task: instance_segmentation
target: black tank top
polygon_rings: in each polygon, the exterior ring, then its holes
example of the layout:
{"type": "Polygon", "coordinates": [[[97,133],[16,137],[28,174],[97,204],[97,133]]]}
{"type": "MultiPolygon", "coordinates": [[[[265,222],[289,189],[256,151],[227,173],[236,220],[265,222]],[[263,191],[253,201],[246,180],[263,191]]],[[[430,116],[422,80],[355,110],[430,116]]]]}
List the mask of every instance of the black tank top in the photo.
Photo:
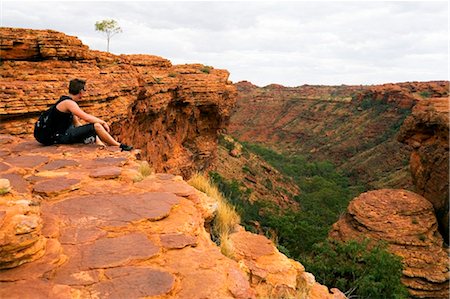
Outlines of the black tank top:
{"type": "Polygon", "coordinates": [[[73,100],[69,97],[67,96],[63,96],[56,102],[54,112],[52,116],[52,122],[54,125],[56,135],[57,134],[63,134],[73,123],[73,116],[71,112],[66,113],[64,112],[59,111],[56,107],[58,104],[66,100],[73,100]]]}

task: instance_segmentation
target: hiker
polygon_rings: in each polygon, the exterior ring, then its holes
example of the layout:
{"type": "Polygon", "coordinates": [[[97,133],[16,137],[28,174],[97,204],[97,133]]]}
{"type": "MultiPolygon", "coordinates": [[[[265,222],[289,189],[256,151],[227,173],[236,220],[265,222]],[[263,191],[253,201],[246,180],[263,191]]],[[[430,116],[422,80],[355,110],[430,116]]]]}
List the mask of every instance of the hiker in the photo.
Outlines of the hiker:
{"type": "Polygon", "coordinates": [[[63,96],[51,107],[41,115],[35,126],[34,136],[40,142],[46,145],[53,144],[95,143],[102,146],[108,145],[119,146],[122,151],[131,151],[133,147],[118,142],[109,134],[110,128],[106,122],[96,117],[85,112],[78,106],[77,101],[81,99],[85,92],[85,87],[86,81],[79,79],[72,79],[69,84],[69,96],[63,96]],[[81,125],[80,119],[90,124],[81,125]]]}

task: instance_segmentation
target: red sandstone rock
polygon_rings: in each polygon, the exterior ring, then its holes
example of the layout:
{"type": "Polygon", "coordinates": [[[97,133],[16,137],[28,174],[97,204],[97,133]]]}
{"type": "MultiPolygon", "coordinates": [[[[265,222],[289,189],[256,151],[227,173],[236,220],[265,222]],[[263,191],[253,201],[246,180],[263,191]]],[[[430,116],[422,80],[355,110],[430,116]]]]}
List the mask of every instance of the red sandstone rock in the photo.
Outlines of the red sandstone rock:
{"type": "Polygon", "coordinates": [[[98,268],[110,268],[126,264],[132,260],[140,260],[147,259],[156,255],[159,251],[159,247],[156,246],[141,233],[135,233],[113,238],[103,238],[98,240],[91,244],[80,247],[81,257],[79,267],[83,270],[98,268]]]}
{"type": "Polygon", "coordinates": [[[110,280],[98,283],[94,288],[94,292],[98,293],[101,298],[138,298],[150,296],[161,296],[168,293],[173,289],[175,282],[174,276],[169,273],[155,269],[131,267],[122,267],[120,268],[114,268],[106,270],[105,274],[110,280]]]}
{"type": "Polygon", "coordinates": [[[92,171],[91,170],[90,177],[96,178],[109,179],[119,178],[117,177],[119,177],[121,173],[121,169],[118,167],[103,167],[101,168],[96,169],[92,171]]]}
{"type": "Polygon", "coordinates": [[[33,190],[35,193],[47,196],[52,196],[77,189],[79,188],[80,181],[76,179],[71,179],[58,177],[52,179],[40,181],[34,185],[33,190]]]}
{"type": "Polygon", "coordinates": [[[433,204],[438,220],[441,233],[448,244],[449,232],[449,141],[448,137],[449,133],[449,98],[432,98],[434,99],[421,100],[415,107],[412,114],[406,119],[402,126],[398,136],[398,140],[411,146],[413,149],[410,160],[410,167],[414,183],[417,193],[423,196],[433,204]]]}
{"type": "Polygon", "coordinates": [[[77,161],[68,159],[56,159],[58,160],[54,160],[44,165],[43,167],[39,168],[40,171],[49,170],[55,170],[63,168],[69,166],[78,166],[79,164],[77,161]]]}
{"type": "Polygon", "coordinates": [[[401,257],[404,266],[402,282],[408,287],[411,296],[422,298],[448,298],[449,294],[448,282],[449,278],[448,256],[443,247],[443,240],[437,229],[437,223],[431,203],[420,195],[404,190],[383,189],[364,193],[350,202],[347,213],[333,226],[330,236],[335,239],[346,241],[353,239],[366,238],[376,241],[381,240],[387,242],[389,251],[401,257]]]}
{"type": "Polygon", "coordinates": [[[17,173],[6,173],[8,174],[4,174],[0,175],[1,178],[5,178],[9,180],[11,183],[13,190],[20,193],[27,193],[29,184],[28,183],[23,177],[23,176],[17,173]]]}
{"type": "Polygon", "coordinates": [[[6,196],[6,204],[0,204],[0,209],[3,213],[2,219],[0,225],[0,269],[14,268],[20,265],[40,258],[44,253],[46,241],[41,232],[42,226],[42,222],[39,216],[39,208],[32,205],[32,202],[28,200],[15,198],[11,195],[6,196]]]}
{"type": "MultiPolygon", "coordinates": [[[[82,108],[110,123],[114,135],[122,141],[142,149],[142,154],[152,165],[156,171],[168,171],[188,177],[195,170],[208,168],[214,161],[217,142],[217,131],[225,127],[235,101],[236,89],[228,80],[229,72],[210,67],[205,72],[205,66],[199,64],[174,66],[164,58],[148,55],[126,55],[116,56],[112,54],[89,50],[79,39],[49,30],[34,30],[11,28],[0,28],[2,59],[0,88],[0,116],[8,115],[6,119],[0,123],[0,133],[30,134],[39,113],[51,105],[63,94],[67,93],[68,78],[80,77],[87,80],[87,93],[79,103],[82,108]]],[[[29,145],[29,150],[39,150],[37,142],[29,145]]],[[[42,147],[50,151],[56,147],[42,147]]]]}
{"type": "Polygon", "coordinates": [[[185,235],[183,234],[166,234],[161,236],[160,238],[162,246],[169,249],[179,249],[183,248],[187,246],[194,246],[194,248],[197,244],[196,240],[194,237],[185,235]]]}
{"type": "Polygon", "coordinates": [[[15,167],[24,168],[33,168],[41,164],[48,162],[48,158],[44,156],[36,155],[22,155],[24,156],[9,157],[5,158],[4,161],[9,164],[15,167]]]}
{"type": "MultiPolygon", "coordinates": [[[[112,297],[157,295],[162,298],[228,298],[259,298],[269,294],[292,294],[292,286],[296,286],[295,295],[314,298],[313,290],[318,288],[312,275],[305,272],[301,265],[286,258],[264,237],[240,233],[235,236],[236,251],[242,258],[239,263],[224,256],[213,242],[205,228],[205,221],[210,221],[217,205],[213,199],[187,185],[179,176],[164,174],[152,175],[144,180],[148,185],[139,186],[131,180],[100,180],[89,177],[90,169],[83,170],[79,167],[65,167],[64,172],[66,177],[75,177],[83,182],[78,190],[68,193],[52,195],[32,201],[22,200],[23,196],[31,196],[31,189],[17,199],[14,192],[0,197],[0,266],[15,268],[0,272],[0,295],[8,294],[8,298],[33,298],[41,296],[76,298],[87,298],[95,294],[112,297]],[[154,186],[165,186],[167,192],[154,192],[154,186]],[[264,276],[268,282],[257,283],[264,276]]],[[[123,153],[92,149],[91,147],[75,146],[76,151],[66,146],[57,146],[52,151],[38,152],[47,157],[50,162],[81,155],[85,162],[93,163],[97,158],[121,158],[123,153]]],[[[125,155],[125,161],[120,160],[120,169],[137,169],[139,163],[134,163],[131,155],[125,155]]],[[[26,173],[46,174],[53,171],[43,171],[40,165],[26,169],[26,173]]],[[[20,148],[21,139],[13,138],[10,145],[20,148]]],[[[325,298],[333,298],[326,288],[321,287],[322,294],[327,294],[325,298]]],[[[40,181],[29,180],[29,184],[44,184],[49,179],[40,181]]]]}

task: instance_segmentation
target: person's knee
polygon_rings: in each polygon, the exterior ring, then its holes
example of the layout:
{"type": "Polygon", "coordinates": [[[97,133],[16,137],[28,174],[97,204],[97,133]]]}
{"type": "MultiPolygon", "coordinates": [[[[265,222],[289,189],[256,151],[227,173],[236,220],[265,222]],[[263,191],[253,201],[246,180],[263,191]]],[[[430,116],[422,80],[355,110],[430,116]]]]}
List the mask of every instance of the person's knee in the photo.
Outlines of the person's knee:
{"type": "Polygon", "coordinates": [[[94,128],[96,132],[102,131],[104,130],[103,126],[99,123],[94,123],[94,128]]]}

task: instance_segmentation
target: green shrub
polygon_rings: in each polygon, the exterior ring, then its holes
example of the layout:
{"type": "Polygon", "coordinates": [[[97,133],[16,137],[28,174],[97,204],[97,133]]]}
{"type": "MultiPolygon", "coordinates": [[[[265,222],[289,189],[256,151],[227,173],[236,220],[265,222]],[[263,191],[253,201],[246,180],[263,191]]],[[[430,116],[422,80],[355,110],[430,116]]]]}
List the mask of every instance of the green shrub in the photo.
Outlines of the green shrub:
{"type": "Polygon", "coordinates": [[[427,91],[423,91],[419,93],[420,96],[424,98],[428,98],[431,97],[432,93],[431,95],[431,92],[427,91]]]}
{"type": "Polygon", "coordinates": [[[235,148],[235,144],[234,143],[227,140],[224,135],[219,135],[219,141],[218,139],[219,145],[220,145],[224,147],[230,151],[234,149],[235,148]]]}
{"type": "Polygon", "coordinates": [[[209,74],[212,68],[213,67],[207,66],[205,66],[201,68],[200,71],[204,73],[209,74]]]}
{"type": "Polygon", "coordinates": [[[402,275],[402,264],[400,258],[388,252],[385,244],[379,243],[369,249],[367,240],[362,242],[350,241],[346,243],[342,243],[332,240],[329,240],[315,245],[311,254],[305,259],[302,262],[308,271],[314,273],[317,281],[329,287],[335,287],[346,293],[348,297],[377,299],[392,298],[408,298],[408,293],[406,287],[401,283],[400,279],[402,275]]]}

